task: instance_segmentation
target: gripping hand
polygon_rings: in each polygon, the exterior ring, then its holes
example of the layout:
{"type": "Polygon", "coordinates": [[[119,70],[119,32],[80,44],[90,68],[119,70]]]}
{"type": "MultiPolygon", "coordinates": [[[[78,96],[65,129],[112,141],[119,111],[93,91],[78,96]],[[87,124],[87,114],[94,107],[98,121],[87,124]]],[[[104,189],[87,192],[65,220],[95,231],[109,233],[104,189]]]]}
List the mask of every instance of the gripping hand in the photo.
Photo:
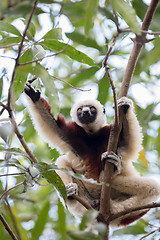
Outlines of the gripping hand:
{"type": "Polygon", "coordinates": [[[41,94],[39,90],[36,90],[30,85],[31,84],[27,82],[25,86],[24,91],[32,100],[34,103],[38,101],[40,98],[40,94],[41,94]]]}
{"type": "Polygon", "coordinates": [[[118,174],[121,172],[121,157],[113,152],[104,152],[101,156],[102,165],[102,169],[104,170],[105,162],[106,160],[111,163],[114,164],[114,167],[117,175],[118,174]]]}
{"type": "Polygon", "coordinates": [[[70,201],[71,200],[73,199],[72,195],[74,194],[78,194],[78,185],[75,183],[70,183],[67,185],[66,186],[67,197],[70,201]]]}
{"type": "Polygon", "coordinates": [[[129,107],[133,107],[133,103],[132,100],[126,97],[121,97],[123,98],[118,99],[117,103],[119,108],[123,106],[124,108],[124,113],[127,113],[127,111],[129,107]]]}

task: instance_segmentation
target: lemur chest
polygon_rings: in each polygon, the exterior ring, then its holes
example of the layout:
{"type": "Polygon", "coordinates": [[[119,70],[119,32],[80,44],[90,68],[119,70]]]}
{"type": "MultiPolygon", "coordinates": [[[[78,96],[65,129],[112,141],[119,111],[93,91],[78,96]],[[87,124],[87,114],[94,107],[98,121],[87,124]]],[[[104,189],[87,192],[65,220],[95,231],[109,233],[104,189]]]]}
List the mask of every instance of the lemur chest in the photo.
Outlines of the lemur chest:
{"type": "Polygon", "coordinates": [[[107,151],[108,141],[108,136],[100,134],[99,135],[95,135],[87,136],[84,137],[79,139],[78,143],[76,145],[76,151],[80,157],[79,164],[77,163],[76,173],[77,171],[82,174],[83,174],[88,178],[92,178],[96,180],[99,180],[99,176],[102,169],[101,157],[102,153],[107,151]]]}

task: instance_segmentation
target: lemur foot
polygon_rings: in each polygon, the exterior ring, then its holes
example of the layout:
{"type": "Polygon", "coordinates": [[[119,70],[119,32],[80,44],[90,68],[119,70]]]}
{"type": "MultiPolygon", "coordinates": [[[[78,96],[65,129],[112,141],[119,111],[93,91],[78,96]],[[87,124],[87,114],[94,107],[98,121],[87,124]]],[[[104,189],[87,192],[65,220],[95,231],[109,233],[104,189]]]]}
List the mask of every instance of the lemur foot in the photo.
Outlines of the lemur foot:
{"type": "Polygon", "coordinates": [[[119,174],[121,171],[121,156],[118,155],[113,152],[105,152],[101,155],[102,167],[103,171],[104,169],[106,159],[107,161],[114,164],[115,168],[116,174],[119,174]]]}
{"type": "Polygon", "coordinates": [[[24,91],[32,100],[34,103],[40,99],[40,94],[41,94],[39,90],[35,90],[30,84],[28,81],[25,86],[24,91]]]}
{"type": "Polygon", "coordinates": [[[75,183],[70,183],[67,185],[66,186],[67,197],[69,200],[73,199],[72,195],[74,194],[78,194],[78,185],[75,183]]]}
{"type": "Polygon", "coordinates": [[[119,108],[123,106],[124,107],[124,111],[126,114],[129,107],[133,107],[133,103],[132,100],[126,97],[120,97],[122,98],[118,99],[117,103],[119,108]]]}

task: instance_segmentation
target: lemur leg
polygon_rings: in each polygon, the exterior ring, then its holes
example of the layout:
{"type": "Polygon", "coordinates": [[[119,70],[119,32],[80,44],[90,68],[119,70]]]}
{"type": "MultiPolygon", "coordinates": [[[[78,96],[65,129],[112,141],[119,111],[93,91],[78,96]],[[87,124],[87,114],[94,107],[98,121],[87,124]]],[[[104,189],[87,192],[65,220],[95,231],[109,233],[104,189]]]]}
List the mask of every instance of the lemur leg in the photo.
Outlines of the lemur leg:
{"type": "MultiPolygon", "coordinates": [[[[73,180],[72,176],[71,176],[64,172],[60,170],[56,170],[57,174],[60,176],[64,183],[66,187],[67,195],[67,199],[66,203],[70,212],[73,212],[77,217],[82,218],[83,214],[85,213],[87,209],[80,203],[71,196],[74,194],[78,194],[78,187],[77,183],[74,183],[73,180]]],[[[58,168],[62,168],[66,169],[70,171],[74,171],[72,169],[71,162],[72,161],[68,160],[68,156],[60,156],[56,161],[56,166],[57,164],[58,168]]]]}
{"type": "MultiPolygon", "coordinates": [[[[63,181],[66,187],[67,195],[68,199],[71,199],[71,196],[74,194],[78,194],[78,185],[75,183],[73,183],[72,176],[71,176],[63,171],[59,170],[56,170],[57,173],[63,181]]],[[[72,171],[71,162],[70,160],[69,162],[67,156],[63,156],[59,157],[56,161],[56,165],[58,166],[58,168],[68,169],[66,170],[72,171]]]]}
{"type": "Polygon", "coordinates": [[[141,206],[145,204],[150,203],[157,200],[159,195],[160,195],[160,187],[157,183],[157,182],[151,179],[143,177],[137,176],[139,175],[127,176],[118,175],[114,177],[113,176],[112,184],[112,188],[116,189],[117,190],[121,193],[123,194],[124,193],[129,195],[130,197],[129,196],[126,200],[119,202],[116,200],[117,201],[113,201],[112,208],[117,210],[115,212],[124,210],[128,208],[133,207],[141,206]]]}

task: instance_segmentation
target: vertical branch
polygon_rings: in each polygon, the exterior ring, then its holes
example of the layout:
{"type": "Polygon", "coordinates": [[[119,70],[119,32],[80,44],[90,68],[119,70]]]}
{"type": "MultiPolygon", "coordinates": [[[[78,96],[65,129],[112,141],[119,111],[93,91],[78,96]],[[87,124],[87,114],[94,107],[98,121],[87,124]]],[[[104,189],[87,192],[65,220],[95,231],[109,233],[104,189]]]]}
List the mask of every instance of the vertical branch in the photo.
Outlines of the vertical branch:
{"type": "MultiPolygon", "coordinates": [[[[136,35],[135,39],[133,39],[134,45],[127,65],[119,95],[119,99],[120,98],[124,96],[127,96],[128,91],[137,62],[142,48],[147,41],[146,36],[146,32],[143,32],[148,30],[152,19],[158,4],[159,0],[152,0],[145,15],[142,25],[141,30],[142,30],[141,35],[136,35]]],[[[106,240],[109,239],[109,226],[110,204],[111,182],[113,175],[113,164],[109,163],[106,161],[105,167],[103,175],[103,180],[104,184],[102,186],[100,201],[100,208],[99,212],[98,221],[106,222],[107,226],[107,230],[105,238],[106,240]]],[[[121,131],[123,118],[123,113],[120,109],[119,116],[119,122],[118,126],[114,120],[114,122],[111,128],[107,152],[111,152],[110,151],[116,152],[118,143],[119,136],[121,131]]]]}

